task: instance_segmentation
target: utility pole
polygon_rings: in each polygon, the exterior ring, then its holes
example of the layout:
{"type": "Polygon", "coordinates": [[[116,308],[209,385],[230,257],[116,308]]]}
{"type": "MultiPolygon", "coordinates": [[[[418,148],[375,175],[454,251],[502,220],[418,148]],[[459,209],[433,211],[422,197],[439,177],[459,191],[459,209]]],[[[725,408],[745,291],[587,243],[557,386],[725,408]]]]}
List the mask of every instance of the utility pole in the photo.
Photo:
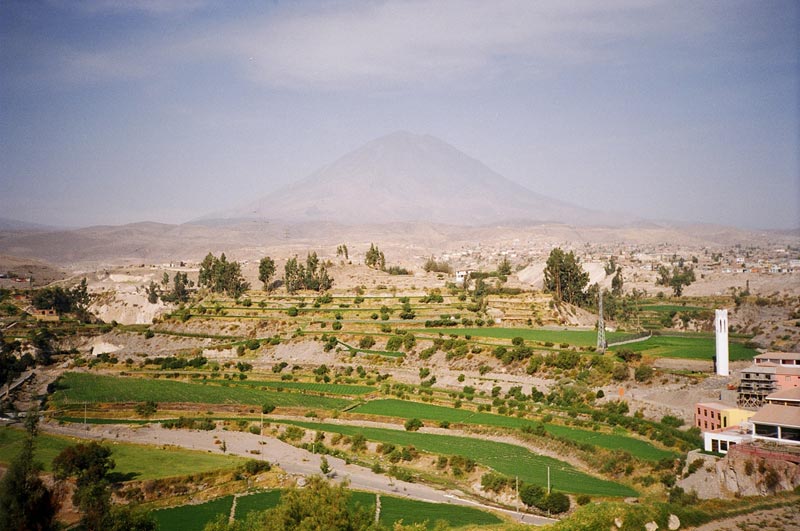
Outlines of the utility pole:
{"type": "Polygon", "coordinates": [[[550,494],[551,490],[550,471],[550,466],[548,466],[547,469],[547,491],[548,495],[550,494]]]}
{"type": "Polygon", "coordinates": [[[606,349],[607,345],[607,341],[606,341],[603,311],[603,295],[602,290],[603,289],[599,288],[599,314],[597,336],[597,349],[600,353],[604,353],[606,349]]]}
{"type": "Polygon", "coordinates": [[[519,495],[519,481],[518,476],[515,476],[515,481],[516,487],[515,485],[516,495],[516,512],[519,513],[519,506],[520,502],[519,495]]]}

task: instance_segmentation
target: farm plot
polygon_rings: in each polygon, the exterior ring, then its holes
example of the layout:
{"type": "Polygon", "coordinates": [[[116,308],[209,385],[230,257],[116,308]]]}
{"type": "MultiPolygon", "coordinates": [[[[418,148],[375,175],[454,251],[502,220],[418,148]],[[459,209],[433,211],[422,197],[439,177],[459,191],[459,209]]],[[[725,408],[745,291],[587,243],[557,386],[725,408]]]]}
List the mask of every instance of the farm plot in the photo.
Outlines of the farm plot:
{"type": "MultiPolygon", "coordinates": [[[[242,465],[246,460],[242,458],[198,452],[188,450],[164,449],[132,444],[108,443],[112,450],[112,457],[117,465],[112,472],[123,478],[141,480],[180,476],[233,468],[242,465]]],[[[41,462],[46,470],[50,470],[53,459],[62,451],[69,446],[87,441],[79,439],[40,434],[36,441],[36,459],[41,462]]],[[[20,451],[25,435],[22,431],[10,428],[0,428],[0,462],[8,463],[20,451]]]]}
{"type": "Polygon", "coordinates": [[[347,399],[304,394],[293,392],[266,391],[238,386],[230,386],[190,383],[167,380],[108,376],[82,373],[66,373],[56,384],[57,391],[52,394],[52,401],[56,404],[90,402],[140,402],[150,400],[161,403],[237,404],[252,405],[260,405],[268,402],[278,406],[329,409],[339,409],[345,407],[351,402],[347,399]]]}
{"type": "MultiPolygon", "coordinates": [[[[457,505],[432,503],[381,495],[381,511],[379,521],[381,525],[390,527],[400,520],[405,524],[414,524],[426,522],[428,529],[433,529],[436,522],[444,520],[450,528],[499,524],[503,521],[492,513],[469,507],[457,505]]],[[[153,515],[157,521],[159,531],[201,531],[205,525],[222,515],[227,516],[231,511],[233,496],[228,496],[197,505],[188,505],[154,511],[153,515]]],[[[238,497],[234,518],[238,521],[242,521],[252,512],[268,510],[280,502],[281,490],[272,490],[238,497]]],[[[350,507],[361,506],[373,514],[376,509],[376,494],[367,492],[352,491],[348,504],[350,507]]]]}
{"type": "MultiPolygon", "coordinates": [[[[711,336],[685,336],[662,335],[653,337],[641,342],[628,344],[620,347],[652,357],[662,357],[692,359],[711,360],[715,354],[715,338],[711,336]]],[[[751,360],[758,352],[738,342],[732,341],[729,344],[729,353],[731,361],[751,360]]]]}
{"type": "MultiPolygon", "coordinates": [[[[550,342],[556,345],[563,343],[576,346],[595,346],[597,339],[597,332],[590,330],[559,330],[516,328],[456,328],[443,330],[438,328],[420,329],[414,332],[427,333],[436,333],[443,331],[448,334],[453,334],[461,336],[469,335],[473,337],[478,337],[510,340],[516,337],[521,337],[527,341],[550,342]]],[[[609,332],[606,339],[611,342],[627,335],[623,333],[609,332]]]]}
{"type": "Polygon", "coordinates": [[[263,381],[249,380],[239,381],[217,380],[209,380],[210,383],[221,384],[226,384],[232,386],[257,387],[266,387],[272,389],[287,389],[334,395],[347,396],[355,396],[367,394],[376,391],[375,387],[359,385],[319,383],[311,382],[281,381],[263,381]]]}
{"type": "MultiPolygon", "coordinates": [[[[234,496],[226,496],[205,503],[194,505],[186,505],[178,507],[153,511],[152,515],[157,522],[159,531],[202,531],[205,526],[219,516],[230,514],[234,496]]],[[[240,503],[242,499],[236,501],[240,503]]]]}
{"type": "Polygon", "coordinates": [[[535,454],[523,447],[511,444],[466,437],[402,431],[398,430],[295,421],[280,420],[275,422],[295,425],[309,429],[351,436],[362,433],[368,440],[404,446],[413,446],[419,450],[441,455],[461,455],[508,476],[518,476],[523,481],[542,486],[547,486],[547,470],[550,466],[553,488],[567,492],[609,496],[636,496],[636,491],[624,485],[588,475],[577,470],[567,463],[548,457],[535,454]]]}
{"type": "MultiPolygon", "coordinates": [[[[353,413],[387,416],[405,419],[416,418],[427,420],[500,427],[516,429],[534,425],[533,421],[524,419],[435,405],[391,399],[371,401],[352,410],[353,413]]],[[[602,433],[563,426],[546,424],[544,429],[549,433],[581,443],[586,443],[612,450],[625,450],[634,456],[642,459],[656,461],[666,457],[675,457],[672,452],[660,449],[647,442],[625,435],[602,433]]]]}

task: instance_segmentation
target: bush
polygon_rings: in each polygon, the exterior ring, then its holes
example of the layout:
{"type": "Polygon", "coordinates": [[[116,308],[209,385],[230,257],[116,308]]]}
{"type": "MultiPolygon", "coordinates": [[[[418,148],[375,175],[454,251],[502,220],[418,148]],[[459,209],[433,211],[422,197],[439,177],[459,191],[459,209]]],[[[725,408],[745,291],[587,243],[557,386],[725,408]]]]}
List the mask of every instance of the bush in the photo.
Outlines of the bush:
{"type": "Polygon", "coordinates": [[[297,308],[295,307],[290,307],[287,311],[288,316],[292,317],[296,317],[297,316],[299,312],[297,308]]]}
{"type": "Polygon", "coordinates": [[[424,425],[421,420],[416,418],[412,418],[407,420],[404,425],[406,431],[416,431],[420,429],[424,425]]]}
{"type": "Polygon", "coordinates": [[[270,403],[264,403],[262,406],[262,413],[264,414],[268,414],[275,410],[275,405],[274,405],[270,403]]]}
{"type": "Polygon", "coordinates": [[[576,500],[578,504],[579,505],[584,506],[582,505],[586,505],[591,502],[591,499],[589,495],[583,494],[581,494],[577,496],[576,500]]]}
{"type": "Polygon", "coordinates": [[[340,321],[335,321],[332,325],[332,329],[335,330],[341,330],[343,325],[342,324],[340,321]]]}
{"type": "Polygon", "coordinates": [[[263,471],[271,471],[271,466],[268,462],[251,459],[246,462],[244,467],[246,472],[250,474],[256,474],[263,471]]]}
{"type": "Polygon", "coordinates": [[[646,382],[652,379],[654,373],[654,369],[648,365],[640,365],[635,371],[634,376],[637,382],[646,382]]]}
{"type": "Polygon", "coordinates": [[[369,349],[375,345],[375,339],[371,336],[365,336],[360,339],[359,344],[359,348],[365,349],[369,349]]]}
{"type": "Polygon", "coordinates": [[[570,501],[567,495],[559,492],[552,492],[543,499],[541,505],[537,505],[538,508],[548,511],[553,514],[559,514],[568,511],[570,507],[570,501]]]}
{"type": "Polygon", "coordinates": [[[507,487],[511,482],[510,478],[491,472],[484,474],[481,478],[481,486],[484,490],[499,493],[507,487]]]}
{"type": "Polygon", "coordinates": [[[531,484],[524,484],[519,491],[519,498],[527,507],[539,506],[545,495],[544,490],[539,486],[531,484]]]}

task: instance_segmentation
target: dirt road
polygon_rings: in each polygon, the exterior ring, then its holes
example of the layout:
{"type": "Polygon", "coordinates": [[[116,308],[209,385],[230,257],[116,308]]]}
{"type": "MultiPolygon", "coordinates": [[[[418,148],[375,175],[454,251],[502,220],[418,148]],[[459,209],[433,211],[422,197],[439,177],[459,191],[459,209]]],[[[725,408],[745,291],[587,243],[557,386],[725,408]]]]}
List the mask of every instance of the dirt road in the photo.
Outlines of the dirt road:
{"type": "MultiPolygon", "coordinates": [[[[207,431],[162,429],[160,425],[149,425],[133,428],[117,425],[84,425],[69,424],[61,425],[51,422],[43,422],[40,426],[44,432],[81,438],[155,445],[170,445],[193,450],[221,453],[220,445],[215,443],[215,438],[225,441],[227,454],[267,460],[291,474],[303,477],[320,473],[320,456],[270,437],[263,437],[249,433],[218,430],[207,431]],[[250,451],[260,451],[256,456],[250,451]]],[[[333,471],[333,481],[348,481],[353,489],[367,490],[429,502],[463,505],[501,513],[527,524],[542,525],[555,522],[551,519],[492,507],[465,498],[461,491],[440,491],[425,485],[399,481],[384,475],[377,474],[364,467],[346,463],[338,458],[326,456],[333,471]]]]}

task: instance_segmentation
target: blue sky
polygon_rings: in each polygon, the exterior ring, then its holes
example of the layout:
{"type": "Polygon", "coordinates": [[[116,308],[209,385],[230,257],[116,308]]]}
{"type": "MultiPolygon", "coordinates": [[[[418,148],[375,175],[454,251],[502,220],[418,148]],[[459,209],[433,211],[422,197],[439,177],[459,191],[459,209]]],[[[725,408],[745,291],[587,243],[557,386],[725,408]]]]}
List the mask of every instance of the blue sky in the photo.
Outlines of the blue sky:
{"type": "Polygon", "coordinates": [[[302,177],[372,139],[399,129],[438,136],[508,177],[540,193],[585,206],[623,211],[650,218],[724,223],[743,227],[784,228],[800,226],[800,100],[799,96],[800,5],[797,1],[697,2],[611,0],[602,2],[521,1],[215,2],[200,0],[113,0],[13,1],[0,2],[0,216],[58,225],[116,224],[144,220],[180,222],[248,201],[302,177]]]}

